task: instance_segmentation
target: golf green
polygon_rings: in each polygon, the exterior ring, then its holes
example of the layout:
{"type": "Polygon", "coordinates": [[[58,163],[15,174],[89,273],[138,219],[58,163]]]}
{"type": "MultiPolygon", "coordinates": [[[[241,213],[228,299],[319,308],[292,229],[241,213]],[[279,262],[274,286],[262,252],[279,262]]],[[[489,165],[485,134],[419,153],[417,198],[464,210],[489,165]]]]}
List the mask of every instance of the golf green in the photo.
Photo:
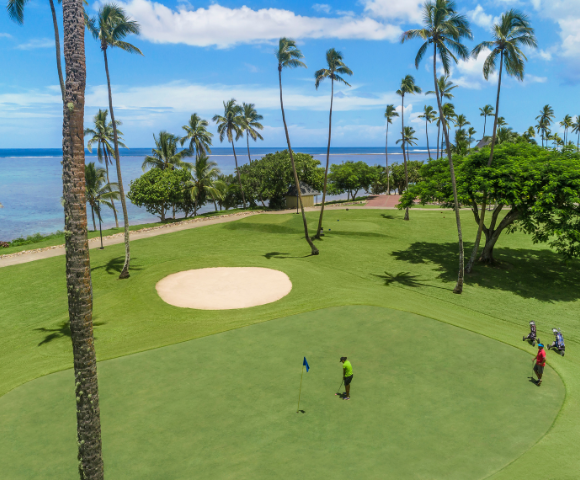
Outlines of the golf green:
{"type": "MultiPolygon", "coordinates": [[[[324,309],[254,325],[203,338],[99,363],[104,459],[108,479],[270,479],[274,478],[341,479],[483,479],[506,466],[536,443],[550,428],[563,402],[566,390],[557,374],[549,367],[540,389],[530,382],[531,358],[528,353],[474,333],[410,313],[378,307],[350,306],[324,309]],[[335,396],[341,377],[340,355],[348,355],[354,370],[350,402],[335,396]],[[310,361],[310,372],[303,375],[301,413],[296,413],[303,355],[310,361]]],[[[38,478],[63,480],[79,478],[76,469],[76,437],[72,372],[68,370],[33,380],[0,397],[0,473],[10,480],[38,478]]]]}

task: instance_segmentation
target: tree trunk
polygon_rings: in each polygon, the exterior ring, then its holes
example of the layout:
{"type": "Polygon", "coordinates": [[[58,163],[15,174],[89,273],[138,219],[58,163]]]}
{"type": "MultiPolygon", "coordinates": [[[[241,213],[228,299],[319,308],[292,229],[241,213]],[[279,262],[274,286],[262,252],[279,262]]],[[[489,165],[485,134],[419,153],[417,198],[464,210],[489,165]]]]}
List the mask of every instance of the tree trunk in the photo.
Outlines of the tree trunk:
{"type": "MultiPolygon", "coordinates": [[[[438,124],[437,143],[437,153],[436,151],[437,159],[438,159],[441,157],[440,152],[440,146],[441,128],[441,120],[439,120],[438,124]]],[[[440,115],[441,117],[441,113],[440,111],[440,115]]]]}
{"type": "Polygon", "coordinates": [[[232,142],[231,140],[233,150],[236,168],[236,171],[240,189],[241,194],[243,203],[243,207],[245,210],[246,206],[246,203],[244,194],[241,181],[241,177],[239,171],[237,159],[234,142],[233,137],[232,138],[232,142]]]}
{"type": "Polygon", "coordinates": [[[248,153],[249,163],[251,166],[252,161],[251,160],[249,144],[249,134],[250,133],[246,132],[247,136],[247,147],[248,153]]]}
{"type": "Polygon", "coordinates": [[[318,255],[319,251],[313,243],[309,236],[307,223],[304,210],[299,182],[296,168],[293,156],[293,154],[284,112],[282,87],[281,76],[282,66],[278,65],[279,77],[280,99],[281,109],[286,138],[287,140],[289,154],[291,161],[297,194],[302,216],[306,240],[310,247],[312,255],[318,255]]]}
{"type": "Polygon", "coordinates": [[[81,480],[100,480],[104,478],[103,467],[96,355],[94,345],[92,314],[92,287],[87,232],[87,224],[84,145],[84,116],[86,77],[86,63],[84,45],[84,8],[81,0],[63,0],[64,53],[66,70],[65,101],[63,105],[63,192],[65,216],[65,241],[66,275],[70,331],[73,349],[77,422],[78,467],[81,480]]]}
{"type": "MultiPolygon", "coordinates": [[[[402,96],[402,110],[401,114],[402,128],[402,146],[404,162],[405,180],[405,191],[409,190],[408,189],[408,172],[406,154],[405,142],[404,129],[404,93],[402,96]]],[[[409,210],[408,206],[405,210],[404,220],[409,221],[409,210]]]]}
{"type": "Polygon", "coordinates": [[[428,123],[426,119],[426,136],[427,140],[428,156],[430,160],[431,158],[429,145],[428,130],[427,123],[428,123]]]}
{"type": "Polygon", "coordinates": [[[454,198],[456,221],[458,233],[459,253],[459,264],[458,281],[452,293],[461,294],[463,289],[464,279],[464,253],[461,223],[457,190],[456,181],[453,162],[451,154],[447,129],[445,119],[442,113],[442,101],[439,94],[436,72],[437,43],[434,44],[433,69],[436,96],[437,98],[441,121],[443,124],[443,131],[445,136],[447,153],[449,161],[450,171],[454,198]]]}
{"type": "MultiPolygon", "coordinates": [[[[484,190],[483,195],[480,219],[478,229],[474,246],[466,269],[467,273],[471,273],[473,268],[474,263],[478,253],[481,236],[484,226],[486,203],[486,193],[484,190]]],[[[501,89],[501,83],[503,64],[503,50],[500,59],[500,69],[499,73],[497,94],[496,101],[496,108],[492,140],[490,155],[487,166],[488,168],[492,165],[495,144],[497,125],[499,110],[500,93],[501,89]]]]}
{"type": "MultiPolygon", "coordinates": [[[[109,172],[108,165],[109,162],[107,153],[106,148],[103,148],[103,152],[105,157],[105,162],[107,177],[107,182],[110,184],[109,172]]],[[[118,219],[116,209],[114,202],[114,201],[111,197],[111,204],[112,204],[116,228],[119,228],[118,219]]]]}
{"type": "Polygon", "coordinates": [[[486,126],[486,124],[487,114],[484,114],[484,130],[482,140],[485,138],[486,126]]]}
{"type": "Polygon", "coordinates": [[[94,213],[94,209],[92,205],[91,206],[91,213],[93,225],[93,231],[96,231],[96,226],[94,213]]]}
{"type": "Polygon", "coordinates": [[[387,119],[386,136],[386,150],[385,148],[386,154],[386,163],[387,183],[387,195],[390,195],[390,176],[388,158],[388,126],[389,124],[387,119]]]}
{"type": "Polygon", "coordinates": [[[329,129],[327,151],[326,165],[324,178],[323,191],[321,210],[319,219],[318,226],[315,238],[320,239],[320,232],[323,228],[322,225],[324,210],[327,187],[327,181],[329,165],[329,156],[331,141],[332,112],[333,110],[333,89],[334,79],[331,75],[331,98],[329,120],[329,129]]]}
{"type": "Polygon", "coordinates": [[[65,101],[65,87],[61,63],[61,58],[60,39],[59,34],[58,23],[57,19],[54,5],[53,0],[49,0],[52,16],[54,30],[55,40],[56,59],[57,63],[57,68],[62,99],[64,105],[65,101]]]}
{"type": "Polygon", "coordinates": [[[129,278],[130,251],[129,236],[129,223],[121,171],[120,159],[117,128],[113,109],[112,94],[106,49],[107,45],[102,45],[107,79],[109,107],[110,111],[113,130],[115,155],[117,174],[118,185],[122,206],[124,221],[125,262],[122,270],[119,276],[119,279],[129,278]]]}

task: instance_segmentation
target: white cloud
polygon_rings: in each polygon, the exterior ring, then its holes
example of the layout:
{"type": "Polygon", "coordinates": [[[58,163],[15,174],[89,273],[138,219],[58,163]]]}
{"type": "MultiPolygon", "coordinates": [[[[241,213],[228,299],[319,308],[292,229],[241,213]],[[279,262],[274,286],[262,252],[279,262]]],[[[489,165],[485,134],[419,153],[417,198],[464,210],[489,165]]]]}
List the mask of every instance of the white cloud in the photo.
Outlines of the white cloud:
{"type": "Polygon", "coordinates": [[[421,23],[422,19],[422,7],[424,3],[424,0],[360,0],[364,7],[365,12],[377,17],[389,19],[396,19],[408,21],[415,23],[421,23]]]}
{"type": "Polygon", "coordinates": [[[572,18],[564,20],[564,19],[558,22],[561,28],[560,36],[562,40],[562,50],[561,55],[565,57],[580,59],[580,17],[578,18],[572,18]]]}
{"type": "Polygon", "coordinates": [[[475,24],[483,28],[490,28],[499,21],[499,17],[494,17],[490,14],[486,14],[482,6],[478,4],[475,9],[468,12],[467,13],[468,18],[475,24]]]}
{"type": "Polygon", "coordinates": [[[0,32],[0,38],[12,38],[12,35],[8,34],[9,33],[4,33],[0,32]]]}
{"type": "MultiPolygon", "coordinates": [[[[470,89],[482,89],[488,82],[484,79],[483,72],[483,65],[491,50],[486,49],[481,52],[477,58],[470,58],[466,60],[460,60],[452,73],[456,71],[458,75],[457,77],[453,76],[453,81],[459,86],[470,89]]],[[[496,82],[498,77],[497,73],[490,76],[489,81],[496,82]]]]}
{"type": "Polygon", "coordinates": [[[326,13],[328,13],[327,14],[331,12],[331,8],[330,5],[326,4],[315,4],[311,7],[316,11],[326,13]]]}
{"type": "Polygon", "coordinates": [[[396,41],[402,32],[398,26],[383,23],[367,17],[354,18],[349,16],[336,18],[312,17],[297,15],[292,11],[273,8],[254,10],[248,7],[230,8],[215,4],[194,11],[181,6],[175,11],[162,4],[149,0],[131,0],[123,5],[129,14],[141,24],[141,36],[147,40],[157,43],[180,43],[196,46],[214,46],[225,48],[242,43],[272,42],[283,36],[289,36],[293,38],[330,38],[384,40],[396,41]]]}
{"type": "Polygon", "coordinates": [[[548,77],[542,77],[531,74],[525,74],[524,81],[525,84],[534,83],[546,83],[548,79],[546,78],[548,77]]]}
{"type": "Polygon", "coordinates": [[[54,40],[47,38],[41,38],[37,39],[32,39],[26,43],[18,45],[16,48],[22,50],[27,50],[45,48],[51,48],[55,46],[54,40]]]}

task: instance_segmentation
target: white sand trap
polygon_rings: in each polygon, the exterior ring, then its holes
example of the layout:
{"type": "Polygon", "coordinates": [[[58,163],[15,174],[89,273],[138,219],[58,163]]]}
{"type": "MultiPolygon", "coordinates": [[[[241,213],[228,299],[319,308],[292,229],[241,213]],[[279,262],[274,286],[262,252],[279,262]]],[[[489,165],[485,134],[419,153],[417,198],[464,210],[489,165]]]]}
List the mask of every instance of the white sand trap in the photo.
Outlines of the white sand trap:
{"type": "Polygon", "coordinates": [[[283,272],[266,268],[248,267],[219,267],[190,270],[170,275],[158,282],[156,286],[157,292],[164,301],[172,305],[180,307],[208,310],[221,310],[245,308],[266,304],[279,300],[288,294],[292,288],[292,284],[288,276],[283,272]]]}

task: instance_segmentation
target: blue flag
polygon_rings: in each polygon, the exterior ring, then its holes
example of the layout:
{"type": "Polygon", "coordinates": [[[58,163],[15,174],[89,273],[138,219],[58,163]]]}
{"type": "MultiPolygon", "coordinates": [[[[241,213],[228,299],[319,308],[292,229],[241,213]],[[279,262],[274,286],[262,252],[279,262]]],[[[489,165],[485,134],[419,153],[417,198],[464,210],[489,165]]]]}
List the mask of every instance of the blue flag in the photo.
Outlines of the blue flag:
{"type": "Polygon", "coordinates": [[[306,368],[307,373],[309,370],[309,365],[307,361],[306,357],[305,356],[303,362],[303,366],[307,367],[306,368]]]}

